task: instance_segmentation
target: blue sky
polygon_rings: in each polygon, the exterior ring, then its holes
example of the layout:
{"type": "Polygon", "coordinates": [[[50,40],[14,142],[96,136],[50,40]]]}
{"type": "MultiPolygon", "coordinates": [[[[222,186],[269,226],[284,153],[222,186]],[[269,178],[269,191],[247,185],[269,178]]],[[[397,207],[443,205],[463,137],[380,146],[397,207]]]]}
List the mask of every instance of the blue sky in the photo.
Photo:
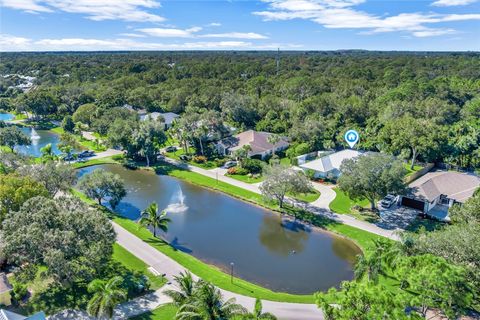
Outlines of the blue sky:
{"type": "Polygon", "coordinates": [[[480,0],[311,0],[211,1],[201,0],[193,1],[173,0],[167,1],[145,0],[0,0],[0,51],[104,50],[274,50],[278,47],[282,50],[334,50],[338,49],[463,51],[468,50],[480,51],[480,0]]]}

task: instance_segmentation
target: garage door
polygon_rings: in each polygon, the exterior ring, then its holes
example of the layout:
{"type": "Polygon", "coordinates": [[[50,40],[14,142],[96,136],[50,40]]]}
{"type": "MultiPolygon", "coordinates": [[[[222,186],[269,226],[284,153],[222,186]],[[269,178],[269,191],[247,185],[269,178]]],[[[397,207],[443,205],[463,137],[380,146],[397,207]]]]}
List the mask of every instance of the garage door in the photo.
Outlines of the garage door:
{"type": "Polygon", "coordinates": [[[408,207],[421,210],[423,211],[424,209],[424,202],[422,201],[417,200],[405,197],[402,197],[402,202],[401,204],[408,207]]]}

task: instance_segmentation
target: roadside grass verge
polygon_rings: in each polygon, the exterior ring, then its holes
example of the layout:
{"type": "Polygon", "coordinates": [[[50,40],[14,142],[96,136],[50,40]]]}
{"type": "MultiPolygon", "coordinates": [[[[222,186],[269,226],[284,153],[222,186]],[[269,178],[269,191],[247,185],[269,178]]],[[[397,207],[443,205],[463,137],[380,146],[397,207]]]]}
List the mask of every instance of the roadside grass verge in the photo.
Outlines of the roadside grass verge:
{"type": "Polygon", "coordinates": [[[336,195],[335,199],[330,203],[329,208],[334,212],[342,214],[351,214],[352,212],[351,208],[356,205],[358,205],[362,207],[366,207],[369,205],[369,201],[365,199],[364,200],[356,201],[349,198],[347,194],[346,194],[341,190],[337,187],[332,189],[335,191],[336,195]]]}
{"type": "Polygon", "coordinates": [[[112,258],[120,263],[130,270],[140,272],[146,275],[149,280],[151,285],[150,290],[156,290],[162,287],[167,281],[164,277],[155,275],[148,270],[148,265],[124,248],[117,243],[115,243],[113,247],[114,250],[112,258]]]}
{"type": "Polygon", "coordinates": [[[247,175],[230,174],[226,174],[225,176],[243,182],[251,184],[262,182],[264,179],[264,177],[263,176],[255,177],[250,177],[247,175]]]}
{"type": "MultiPolygon", "coordinates": [[[[185,162],[191,165],[201,168],[209,170],[217,167],[217,163],[213,160],[207,160],[206,162],[202,163],[198,163],[192,160],[188,161],[184,161],[179,158],[183,155],[185,155],[185,152],[183,148],[178,148],[176,151],[172,152],[167,152],[165,153],[168,157],[176,160],[185,162]]],[[[190,157],[194,158],[195,153],[195,149],[191,147],[189,149],[190,157]]]]}
{"type": "Polygon", "coordinates": [[[165,304],[153,310],[137,316],[128,319],[133,320],[170,320],[175,318],[176,313],[178,309],[174,304],[165,304]]]}

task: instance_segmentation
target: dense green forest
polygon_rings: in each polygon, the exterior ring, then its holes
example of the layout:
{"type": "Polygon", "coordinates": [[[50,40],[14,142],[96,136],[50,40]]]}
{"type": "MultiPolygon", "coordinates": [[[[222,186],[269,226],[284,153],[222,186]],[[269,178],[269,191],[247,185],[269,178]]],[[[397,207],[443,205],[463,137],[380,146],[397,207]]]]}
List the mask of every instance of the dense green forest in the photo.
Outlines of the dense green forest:
{"type": "Polygon", "coordinates": [[[289,136],[297,153],[328,148],[343,148],[343,132],[350,128],[357,128],[361,134],[360,148],[383,151],[408,159],[443,162],[465,168],[480,168],[480,53],[403,53],[339,51],[335,52],[256,52],[173,52],[77,53],[1,53],[0,58],[0,74],[5,75],[35,76],[33,89],[26,92],[14,87],[20,80],[15,76],[2,77],[0,85],[0,109],[28,111],[40,116],[52,116],[61,119],[85,105],[80,111],[89,114],[95,131],[106,133],[115,118],[126,118],[124,113],[110,111],[126,103],[150,111],[170,111],[187,115],[204,115],[242,129],[251,128],[289,136]]]}

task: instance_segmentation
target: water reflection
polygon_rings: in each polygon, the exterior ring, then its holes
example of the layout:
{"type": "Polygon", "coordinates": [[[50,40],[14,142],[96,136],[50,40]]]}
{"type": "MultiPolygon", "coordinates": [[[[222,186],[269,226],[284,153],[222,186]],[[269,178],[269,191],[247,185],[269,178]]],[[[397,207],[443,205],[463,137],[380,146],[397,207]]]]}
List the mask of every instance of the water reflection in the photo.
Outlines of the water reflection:
{"type": "Polygon", "coordinates": [[[263,222],[261,226],[259,237],[260,241],[269,251],[282,256],[286,256],[303,252],[308,238],[308,233],[297,226],[295,222],[287,221],[283,222],[281,218],[277,216],[271,215],[263,217],[263,222]]]}

